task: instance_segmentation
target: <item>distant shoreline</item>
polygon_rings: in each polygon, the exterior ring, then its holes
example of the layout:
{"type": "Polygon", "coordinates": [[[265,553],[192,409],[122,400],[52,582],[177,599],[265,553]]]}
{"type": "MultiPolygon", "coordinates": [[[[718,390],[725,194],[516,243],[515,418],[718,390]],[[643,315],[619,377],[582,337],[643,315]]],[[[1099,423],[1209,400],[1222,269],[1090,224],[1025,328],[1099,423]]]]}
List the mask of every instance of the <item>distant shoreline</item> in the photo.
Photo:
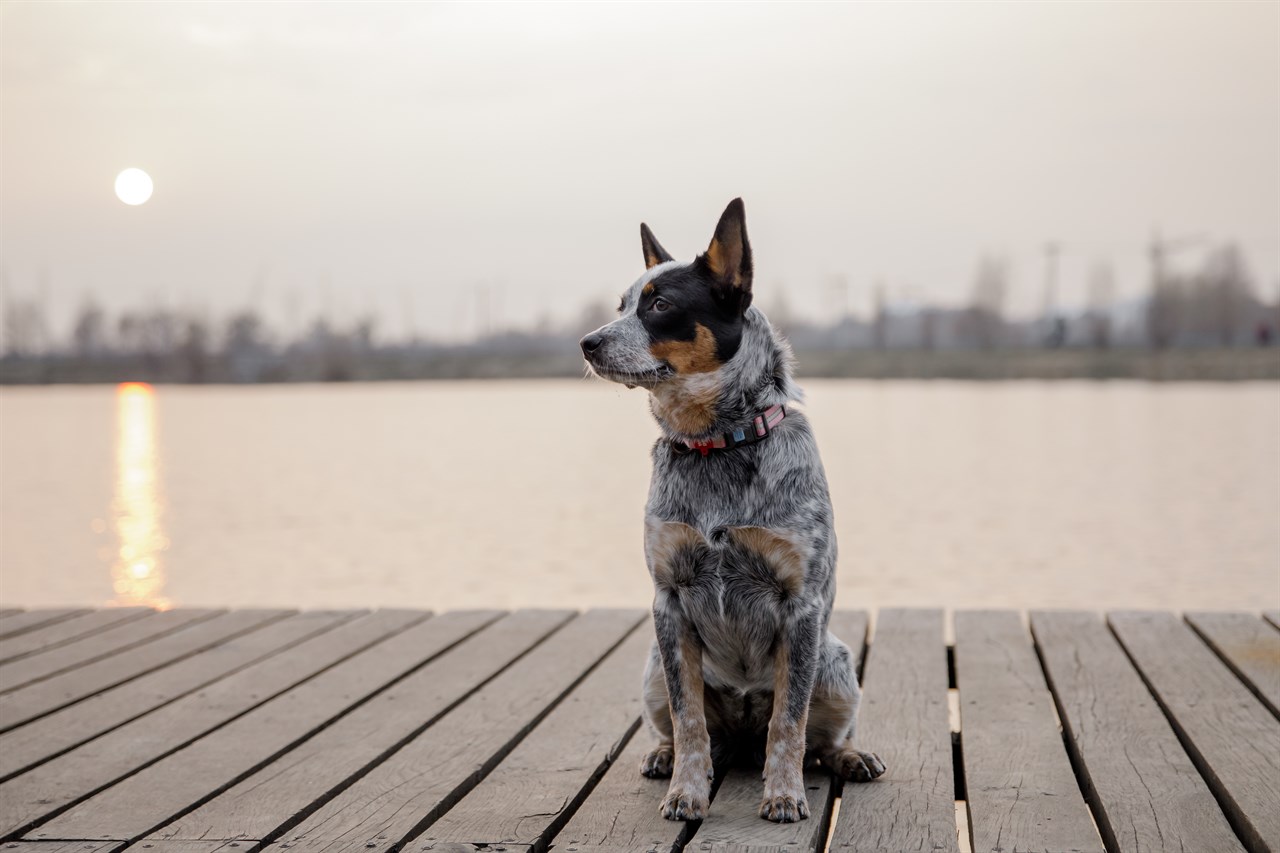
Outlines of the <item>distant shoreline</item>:
{"type": "MultiPolygon", "coordinates": [[[[1226,348],[1153,351],[1130,349],[1095,350],[1075,349],[1043,350],[817,350],[798,353],[798,376],[811,378],[980,380],[1078,380],[1203,381],[1218,382],[1280,380],[1280,348],[1226,348]]],[[[204,367],[202,381],[193,381],[173,362],[143,356],[88,360],[71,357],[19,358],[10,356],[0,359],[0,385],[108,384],[126,381],[143,381],[164,384],[276,384],[296,382],[321,382],[551,378],[574,378],[583,376],[583,363],[577,353],[542,353],[526,354],[442,354],[429,357],[377,353],[343,364],[341,370],[326,369],[323,364],[304,374],[285,376],[273,370],[270,364],[247,365],[214,358],[204,367]]]]}

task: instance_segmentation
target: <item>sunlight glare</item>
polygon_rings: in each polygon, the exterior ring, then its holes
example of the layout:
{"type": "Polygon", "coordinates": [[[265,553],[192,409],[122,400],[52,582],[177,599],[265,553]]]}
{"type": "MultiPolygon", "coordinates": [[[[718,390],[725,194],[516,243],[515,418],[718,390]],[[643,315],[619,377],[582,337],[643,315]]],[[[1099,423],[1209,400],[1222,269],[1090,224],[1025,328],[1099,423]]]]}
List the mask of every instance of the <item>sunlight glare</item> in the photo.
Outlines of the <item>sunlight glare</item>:
{"type": "Polygon", "coordinates": [[[147,383],[121,383],[117,389],[117,407],[116,488],[111,510],[119,544],[117,555],[111,570],[113,589],[117,595],[108,603],[123,606],[143,605],[163,609],[171,608],[171,602],[161,594],[166,580],[158,558],[168,543],[160,527],[160,506],[156,444],[156,424],[153,388],[147,383]]]}

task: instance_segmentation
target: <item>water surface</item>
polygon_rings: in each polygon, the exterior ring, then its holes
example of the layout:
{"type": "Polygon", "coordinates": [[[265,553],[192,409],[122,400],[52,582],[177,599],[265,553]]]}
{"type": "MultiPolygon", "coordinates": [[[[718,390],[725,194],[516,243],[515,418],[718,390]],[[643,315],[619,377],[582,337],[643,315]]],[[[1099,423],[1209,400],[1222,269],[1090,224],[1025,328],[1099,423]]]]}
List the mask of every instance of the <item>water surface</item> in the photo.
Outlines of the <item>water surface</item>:
{"type": "MultiPolygon", "coordinates": [[[[641,554],[642,515],[648,477],[648,448],[656,434],[642,393],[592,381],[520,381],[307,386],[14,388],[0,392],[0,600],[27,606],[142,602],[156,605],[469,607],[647,605],[652,592],[641,554]]],[[[1274,384],[1000,383],[809,381],[806,409],[814,423],[831,483],[840,547],[838,603],[842,606],[1280,608],[1280,387],[1274,384]]]]}

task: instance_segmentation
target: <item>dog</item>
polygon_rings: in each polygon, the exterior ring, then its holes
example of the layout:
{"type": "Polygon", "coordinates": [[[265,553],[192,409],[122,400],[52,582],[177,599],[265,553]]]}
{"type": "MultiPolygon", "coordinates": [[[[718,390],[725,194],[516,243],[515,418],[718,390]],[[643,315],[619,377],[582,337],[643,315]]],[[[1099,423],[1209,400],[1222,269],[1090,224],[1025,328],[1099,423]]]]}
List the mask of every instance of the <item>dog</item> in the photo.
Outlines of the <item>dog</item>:
{"type": "Polygon", "coordinates": [[[656,637],[643,676],[643,717],[658,743],[641,762],[644,776],[672,779],[660,813],[671,820],[696,820],[707,816],[715,769],[748,757],[763,765],[764,791],[758,814],[774,822],[793,822],[810,816],[802,775],[806,760],[816,759],[847,781],[871,781],[886,771],[880,758],[853,745],[860,690],[850,649],[827,630],[835,592],[836,543],[828,485],[809,421],[791,405],[802,396],[792,377],[794,359],[788,345],[752,303],[752,257],[741,198],[725,208],[707,250],[690,263],[676,262],[643,223],[640,230],[646,272],[622,295],[617,319],[586,335],[579,344],[591,371],[601,378],[649,390],[651,411],[663,433],[652,449],[653,470],[645,517],[644,552],[655,590],[653,614],[656,637]]]}

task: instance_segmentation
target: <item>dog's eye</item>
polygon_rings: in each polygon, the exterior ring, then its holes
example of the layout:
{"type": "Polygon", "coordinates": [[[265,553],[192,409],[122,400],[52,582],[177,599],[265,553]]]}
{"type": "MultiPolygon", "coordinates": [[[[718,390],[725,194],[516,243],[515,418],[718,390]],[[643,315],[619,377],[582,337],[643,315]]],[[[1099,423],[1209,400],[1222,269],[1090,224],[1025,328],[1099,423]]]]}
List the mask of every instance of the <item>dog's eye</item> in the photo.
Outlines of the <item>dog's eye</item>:
{"type": "Polygon", "coordinates": [[[665,299],[658,297],[652,304],[651,308],[655,311],[662,312],[667,310],[672,306],[665,299]]]}

